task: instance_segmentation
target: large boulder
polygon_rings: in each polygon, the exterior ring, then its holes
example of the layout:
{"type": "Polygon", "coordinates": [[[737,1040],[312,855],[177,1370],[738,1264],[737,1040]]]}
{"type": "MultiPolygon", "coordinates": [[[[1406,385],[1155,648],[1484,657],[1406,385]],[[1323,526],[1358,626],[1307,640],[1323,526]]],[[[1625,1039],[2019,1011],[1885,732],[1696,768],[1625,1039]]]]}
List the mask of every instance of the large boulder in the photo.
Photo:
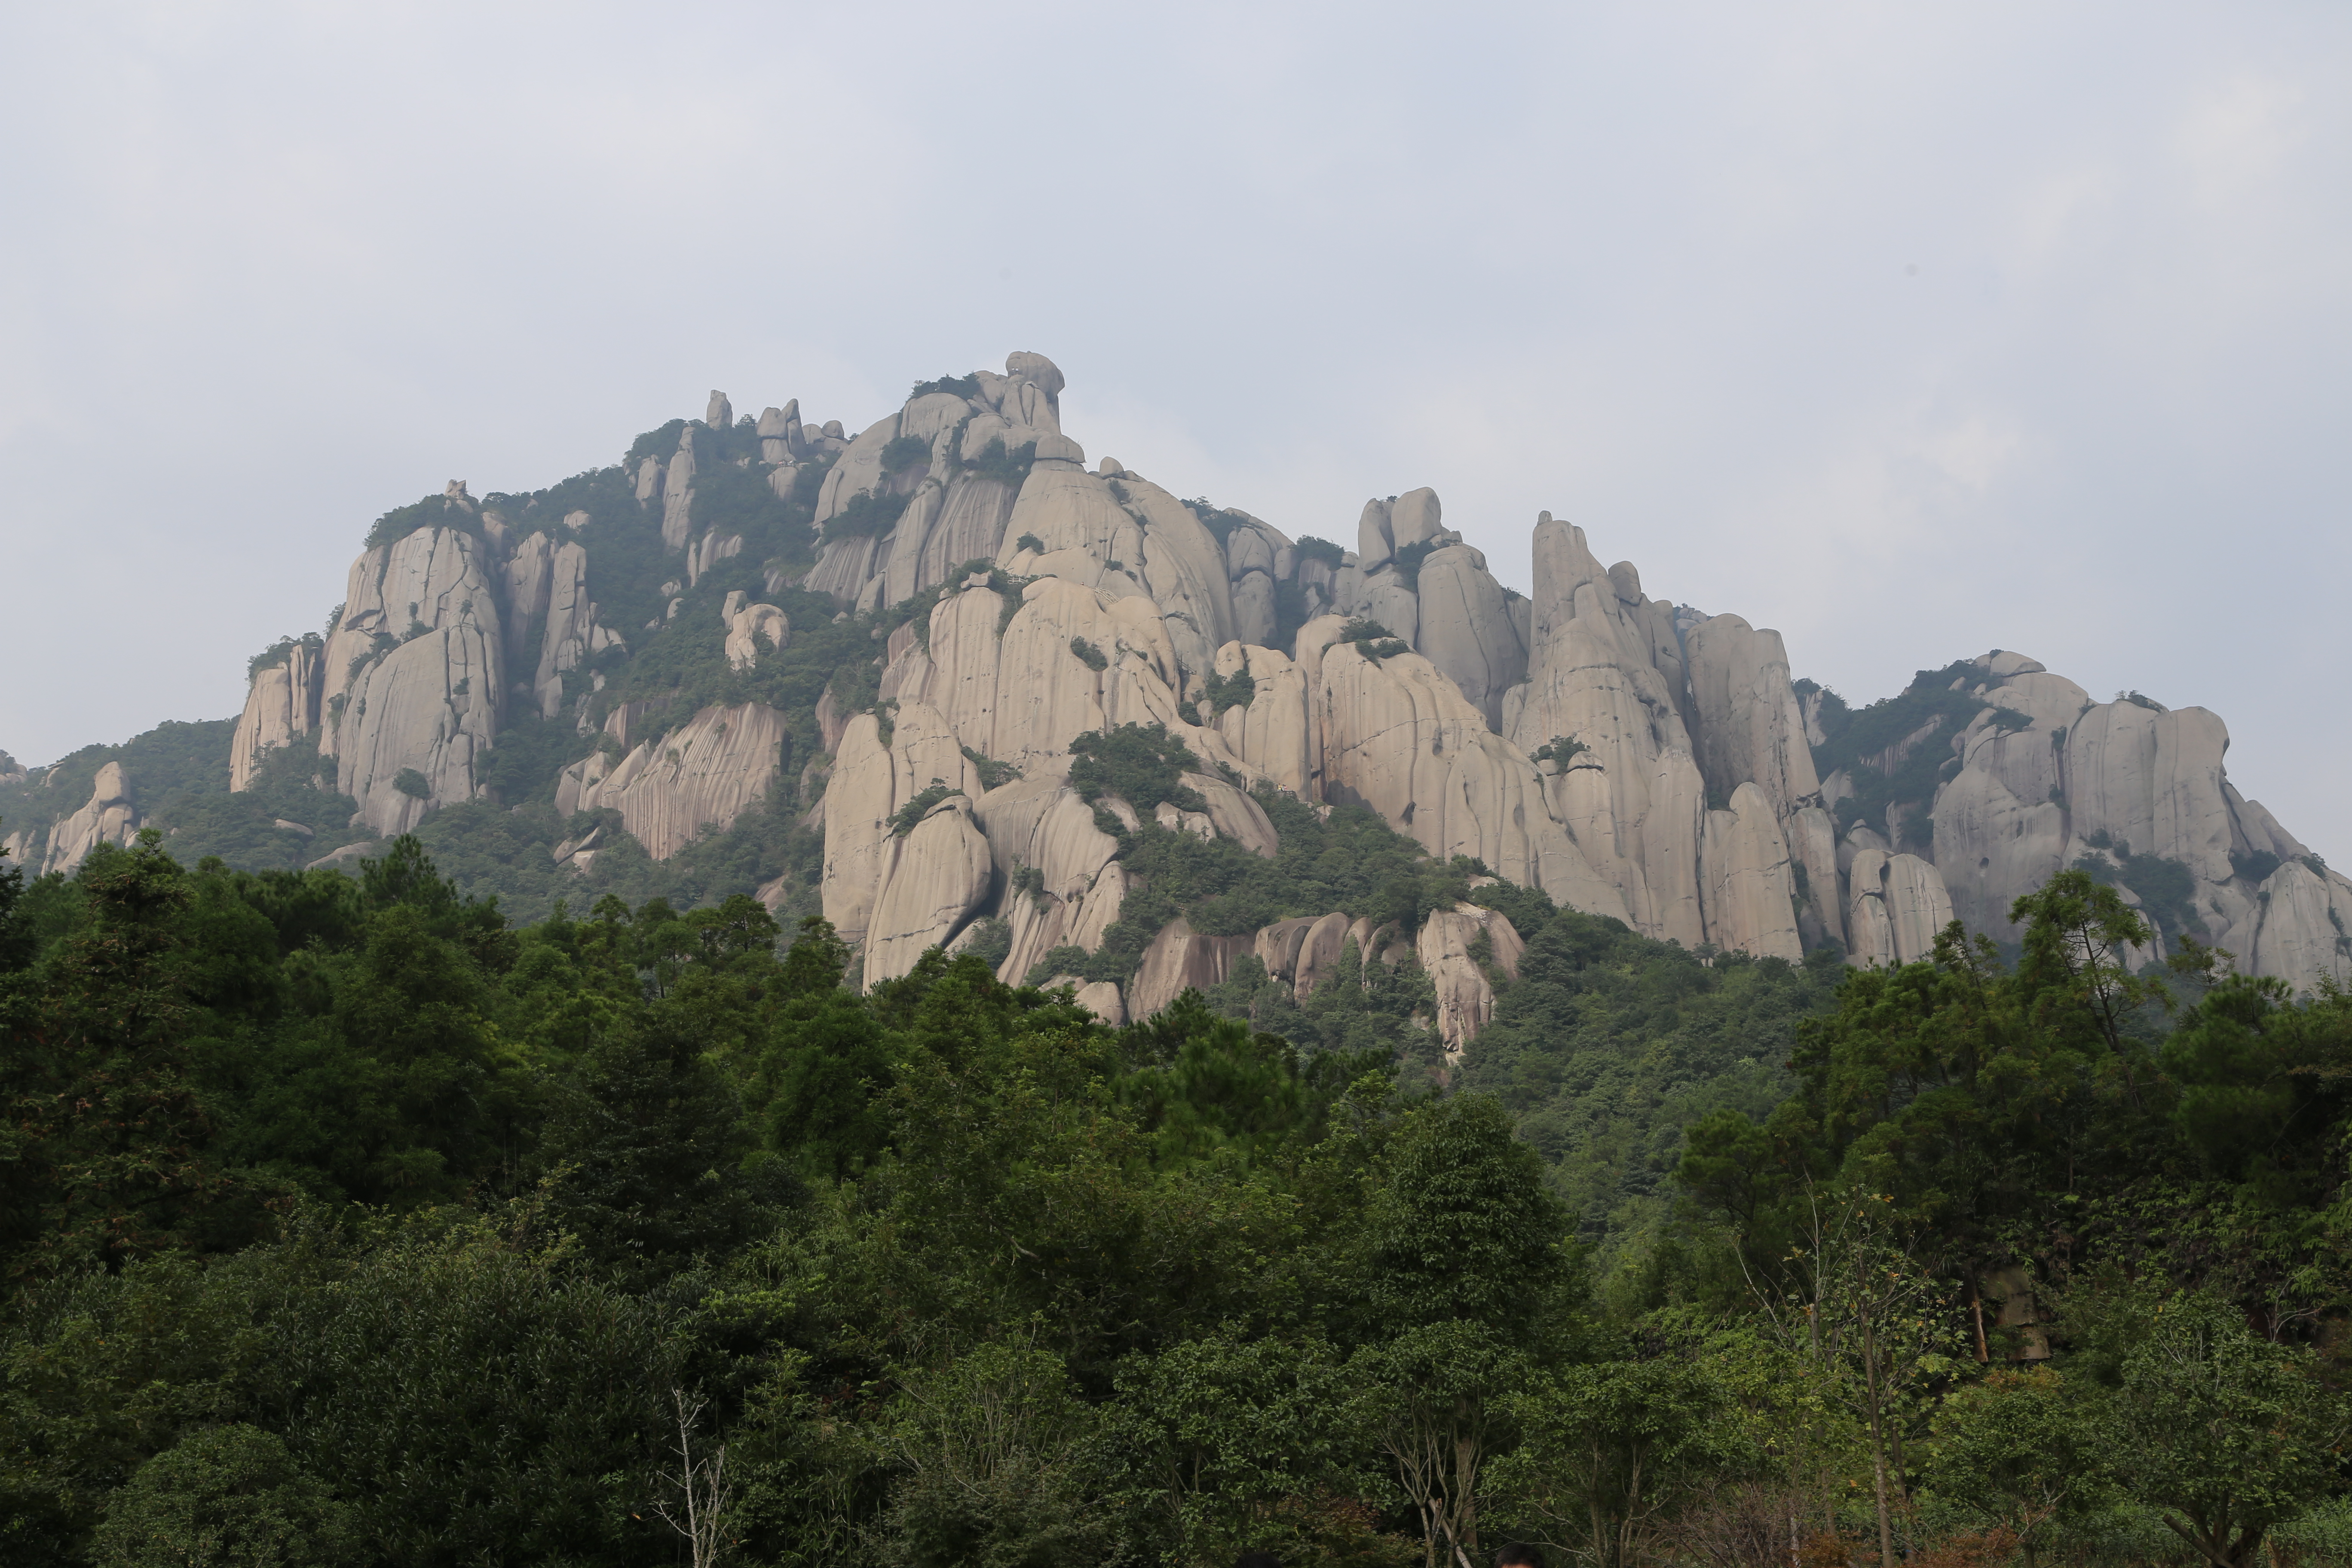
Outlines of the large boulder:
{"type": "Polygon", "coordinates": [[[971,920],[984,901],[992,883],[989,845],[972,824],[971,801],[959,794],[939,803],[903,837],[891,840],[865,945],[864,982],[867,986],[907,973],[927,949],[949,942],[971,920]]]}
{"type": "Polygon", "coordinates": [[[92,795],[86,804],[57,823],[50,830],[47,858],[41,869],[46,873],[71,874],[99,844],[127,846],[136,836],[142,824],[126,773],[119,763],[108,762],[97,771],[92,795]]]}
{"type": "Polygon", "coordinates": [[[1852,900],[1848,926],[1853,936],[1848,960],[1859,966],[1890,966],[1915,963],[1932,955],[1935,938],[1952,919],[1952,905],[1937,868],[1918,857],[1871,848],[1856,854],[1849,875],[1852,900]]]}
{"type": "Polygon", "coordinates": [[[2254,974],[2281,977],[2299,990],[2310,990],[2326,979],[2340,984],[2352,981],[2352,884],[2333,873],[2323,874],[2299,861],[2290,861],[2275,869],[2261,885],[2261,926],[2246,967],[2254,974]]]}
{"type": "Polygon", "coordinates": [[[531,686],[541,717],[552,719],[561,709],[564,694],[564,675],[607,647],[626,647],[624,639],[599,623],[599,606],[587,597],[586,549],[578,542],[567,542],[552,552],[550,560],[546,617],[531,686]]]}
{"type": "Polygon", "coordinates": [[[320,646],[311,642],[297,642],[289,648],[282,661],[253,672],[247,702],[232,739],[230,790],[240,793],[250,786],[265,753],[318,728],[324,672],[320,646]]]}
{"type": "Polygon", "coordinates": [[[1255,949],[1253,936],[1213,937],[1195,933],[1188,921],[1180,917],[1164,927],[1148,946],[1137,973],[1126,989],[1129,1017],[1139,1020],[1157,1014],[1188,989],[1204,990],[1224,980],[1234,959],[1255,949]]]}
{"type": "Polygon", "coordinates": [[[1492,727],[1500,730],[1503,693],[1527,678],[1528,655],[1508,612],[1507,595],[1487,569],[1484,554],[1465,543],[1433,550],[1419,568],[1415,648],[1451,679],[1492,727]]]}
{"type": "Polygon", "coordinates": [[[1799,962],[1804,954],[1796,920],[1794,880],[1786,844],[1770,800],[1753,781],[1742,783],[1732,792],[1728,809],[1707,812],[1702,846],[1704,909],[1707,940],[1720,948],[1799,962]]]}
{"type": "Polygon", "coordinates": [[[1303,672],[1289,658],[1271,649],[1235,642],[1218,649],[1215,670],[1222,679],[1246,671],[1255,690],[1248,705],[1227,708],[1217,716],[1216,728],[1234,755],[1243,760],[1251,773],[1269,780],[1276,789],[1305,799],[1311,794],[1307,689],[1303,672]]]}
{"type": "Polygon", "coordinates": [[[1486,961],[1507,977],[1516,978],[1525,944],[1508,920],[1498,911],[1459,903],[1452,910],[1433,912],[1424,921],[1416,942],[1416,953],[1436,993],[1436,1026],[1449,1056],[1457,1056],[1493,1016],[1494,986],[1473,951],[1486,938],[1486,961]]]}
{"type": "Polygon", "coordinates": [[[1816,799],[1820,787],[1780,632],[1755,628],[1738,616],[1724,615],[1712,617],[1689,634],[1686,644],[1701,770],[1712,795],[1726,798],[1742,783],[1757,784],[1778,816],[1816,799]]]}
{"type": "Polygon", "coordinates": [[[1543,513],[1534,537],[1535,591],[1530,607],[1530,679],[1505,697],[1506,731],[1523,753],[1532,754],[1563,738],[1582,748],[1574,760],[1580,766],[1553,785],[1556,806],[1595,868],[1616,888],[1638,931],[1696,946],[1702,940],[1699,837],[1706,798],[1676,692],[1656,661],[1657,621],[1644,601],[1629,604],[1589,548],[1582,530],[1543,513]]]}
{"type": "Polygon", "coordinates": [[[2231,817],[2222,779],[2222,757],[2230,741],[2221,718],[2201,707],[2166,711],[2120,700],[2091,707],[2075,721],[2065,740],[2066,795],[2074,837],[2081,840],[2103,832],[2140,854],[2154,854],[2182,861],[2205,881],[2221,882],[2231,879],[2231,817]]]}

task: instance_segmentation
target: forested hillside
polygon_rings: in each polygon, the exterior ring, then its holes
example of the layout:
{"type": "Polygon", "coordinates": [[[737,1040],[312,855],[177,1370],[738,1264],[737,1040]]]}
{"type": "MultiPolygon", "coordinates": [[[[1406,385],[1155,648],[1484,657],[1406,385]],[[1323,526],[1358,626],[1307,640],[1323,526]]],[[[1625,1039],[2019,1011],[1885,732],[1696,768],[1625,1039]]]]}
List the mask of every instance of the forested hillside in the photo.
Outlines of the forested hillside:
{"type": "MultiPolygon", "coordinates": [[[[0,1548],[13,1563],[1224,1563],[1247,1548],[1297,1564],[1476,1563],[1517,1540],[1600,1565],[2212,1562],[2220,1567],[2352,1559],[2345,1498],[2346,1121],[2352,1088],[2352,1000],[2231,975],[2190,939],[2167,965],[2141,963],[2154,934],[2112,885],[2067,872],[2020,905],[2017,962],[1951,929],[1926,961],[1877,971],[1688,952],[1445,860],[1394,855],[1336,812],[1337,837],[1292,874],[1378,873],[1353,899],[1503,909],[1528,942],[1513,978],[1486,950],[1496,1017],[1458,1061],[1427,1044],[1425,976],[1353,944],[1307,1000],[1240,961],[1217,988],[1125,1028],[940,950],[861,993],[845,946],[814,916],[788,931],[741,894],[698,908],[610,897],[520,926],[455,886],[412,837],[352,868],[250,872],[174,860],[155,834],[93,849],[70,877],[0,877],[0,1245],[10,1289],[0,1356],[0,1548]]],[[[1280,891],[1207,860],[1155,874],[1241,926],[1280,891]]]]}

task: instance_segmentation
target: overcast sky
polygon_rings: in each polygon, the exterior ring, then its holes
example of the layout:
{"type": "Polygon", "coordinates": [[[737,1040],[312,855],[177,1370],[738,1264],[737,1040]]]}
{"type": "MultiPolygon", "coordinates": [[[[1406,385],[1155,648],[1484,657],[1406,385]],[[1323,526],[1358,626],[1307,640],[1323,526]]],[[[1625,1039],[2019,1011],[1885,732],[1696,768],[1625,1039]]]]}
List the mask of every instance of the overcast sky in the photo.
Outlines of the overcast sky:
{"type": "Polygon", "coordinates": [[[8,5],[0,211],[0,743],[25,762],[241,707],[245,659],[284,632],[319,626],[373,518],[460,477],[477,492],[534,488],[616,458],[631,437],[726,389],[741,413],[797,395],[808,418],[870,424],[921,379],[1042,351],[1066,371],[1065,428],[1158,482],[1351,545],[1361,500],[1427,483],[1505,581],[1525,589],[1537,510],[1580,521],[1603,562],[1631,558],[1650,593],[1782,629],[1796,668],[1863,703],[1955,657],[2017,647],[2106,698],[2124,686],[2224,716],[2232,778],[2324,854],[2352,866],[2347,409],[2352,410],[2352,5],[1996,4],[920,5],[8,5]]]}

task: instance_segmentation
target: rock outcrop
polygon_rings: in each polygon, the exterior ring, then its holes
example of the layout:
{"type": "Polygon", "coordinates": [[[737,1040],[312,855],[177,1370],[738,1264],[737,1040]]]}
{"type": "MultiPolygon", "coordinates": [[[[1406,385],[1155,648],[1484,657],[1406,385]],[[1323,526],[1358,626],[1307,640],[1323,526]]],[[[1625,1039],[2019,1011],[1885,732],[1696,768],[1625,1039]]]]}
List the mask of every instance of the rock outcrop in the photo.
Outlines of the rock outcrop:
{"type": "Polygon", "coordinates": [[[780,767],[786,726],[783,713],[758,703],[703,709],[677,729],[637,745],[616,762],[603,751],[564,770],[558,786],[556,808],[564,817],[582,810],[617,809],[626,828],[655,859],[666,859],[711,828],[722,830],[763,796],[780,767]]]}
{"type": "Polygon", "coordinates": [[[406,831],[434,805],[472,798],[478,791],[478,765],[497,732],[502,710],[504,641],[498,602],[478,538],[456,527],[431,527],[365,552],[352,569],[342,616],[327,642],[322,679],[326,711],[320,751],[337,759],[337,789],[360,802],[356,822],[385,835],[406,831]]]}
{"type": "Polygon", "coordinates": [[[971,801],[958,794],[938,804],[902,837],[892,837],[885,847],[884,867],[865,944],[864,982],[868,986],[908,973],[927,948],[946,943],[966,926],[989,893],[992,879],[990,847],[973,825],[971,801]]]}
{"type": "Polygon", "coordinates": [[[57,823],[50,830],[47,857],[41,869],[44,873],[71,874],[99,844],[128,846],[142,826],[125,771],[119,763],[108,762],[98,770],[91,797],[83,806],[57,823]]]}
{"type": "Polygon", "coordinates": [[[1478,1032],[1492,1020],[1495,994],[1486,965],[1515,980],[1525,943],[1508,920],[1498,911],[1459,903],[1453,910],[1432,912],[1423,922],[1416,942],[1416,953],[1437,994],[1435,1026],[1449,1056],[1458,1057],[1478,1032]]]}
{"type": "Polygon", "coordinates": [[[266,753],[318,729],[324,681],[323,647],[314,640],[302,640],[287,647],[282,659],[253,672],[247,700],[232,740],[230,790],[238,793],[249,788],[266,753]]]}

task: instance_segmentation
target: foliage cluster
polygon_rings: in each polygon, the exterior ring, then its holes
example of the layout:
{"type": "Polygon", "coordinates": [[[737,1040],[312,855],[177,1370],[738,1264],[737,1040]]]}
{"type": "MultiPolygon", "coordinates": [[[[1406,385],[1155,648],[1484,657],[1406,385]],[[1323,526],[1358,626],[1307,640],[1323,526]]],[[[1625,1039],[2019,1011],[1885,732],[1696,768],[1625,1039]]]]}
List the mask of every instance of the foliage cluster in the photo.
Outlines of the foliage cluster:
{"type": "MultiPolygon", "coordinates": [[[[938,952],[865,996],[842,985],[849,952],[814,917],[792,944],[750,898],[684,913],[660,899],[511,927],[404,839],[350,876],[180,866],[152,836],[93,856],[37,931],[20,879],[0,873],[1,1261],[13,1282],[0,1325],[0,1540],[26,1562],[623,1563],[684,1553],[680,1481],[725,1447],[722,1550],[742,1563],[1203,1563],[1263,1550],[1300,1564],[1426,1564],[1528,1538],[1598,1564],[1769,1565],[1811,1561],[2191,1560],[2240,1568],[2333,1542],[2347,1411],[2336,1380],[2352,998],[2189,973],[2185,1002],[2116,962],[2147,931],[2109,888],[2068,873],[2019,910],[2030,934],[2013,972],[1953,932],[1930,963],[1850,975],[1688,954],[1425,860],[1402,900],[1491,896],[1531,935],[1519,976],[1465,1064],[1419,1060],[1385,1025],[1416,977],[1350,951],[1306,1005],[1232,1019],[1216,1003],[1274,1004],[1262,972],[1124,1030],[938,952]],[[1674,1120],[1695,1116],[1679,1177],[1595,1271],[1592,1194],[1548,1155],[1617,1140],[1658,1169],[1674,1120]],[[1792,1060],[1793,1093],[1723,1066],[1738,1048],[1792,1060]],[[1988,1287],[2022,1273],[2024,1313],[1975,1311],[1988,1287]]],[[[1276,800],[1301,910],[1356,906],[1386,827],[1276,800]]]]}

